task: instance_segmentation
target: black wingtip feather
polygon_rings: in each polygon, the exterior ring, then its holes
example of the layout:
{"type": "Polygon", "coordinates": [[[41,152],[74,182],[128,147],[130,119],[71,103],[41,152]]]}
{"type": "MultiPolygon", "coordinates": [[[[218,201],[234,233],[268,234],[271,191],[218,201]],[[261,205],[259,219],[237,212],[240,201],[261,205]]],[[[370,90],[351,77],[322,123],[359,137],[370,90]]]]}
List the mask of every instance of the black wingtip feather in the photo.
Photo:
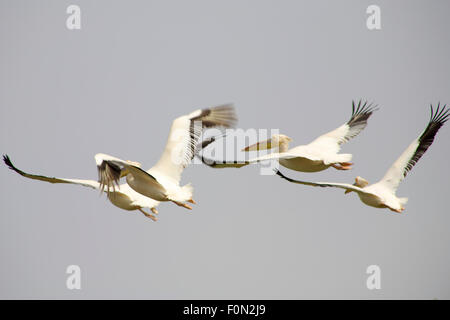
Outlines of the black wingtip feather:
{"type": "Polygon", "coordinates": [[[119,186],[119,182],[121,174],[121,168],[117,165],[111,162],[107,161],[103,161],[97,168],[98,174],[98,181],[100,184],[99,188],[101,193],[104,191],[106,191],[108,195],[111,191],[111,188],[115,193],[115,186],[119,186]]]}
{"type": "Polygon", "coordinates": [[[290,182],[294,182],[294,180],[286,176],[282,173],[281,172],[280,170],[276,169],[274,169],[274,172],[280,177],[290,182]]]}
{"type": "Polygon", "coordinates": [[[14,166],[11,160],[7,154],[4,154],[3,156],[3,160],[4,162],[9,168],[10,169],[23,176],[26,176],[27,174],[14,166]]]}
{"type": "Polygon", "coordinates": [[[406,178],[407,173],[411,170],[431,145],[433,142],[436,135],[439,130],[445,123],[449,119],[450,113],[449,114],[450,109],[445,105],[441,107],[440,102],[435,110],[431,104],[430,107],[430,111],[431,113],[429,122],[426,128],[418,140],[419,144],[414,154],[409,161],[405,168],[403,174],[406,178]]]}
{"type": "Polygon", "coordinates": [[[9,169],[17,171],[17,170],[11,161],[8,155],[6,154],[3,155],[3,160],[5,164],[9,167],[9,169]]]}
{"type": "Polygon", "coordinates": [[[12,165],[12,164],[8,155],[6,154],[3,155],[3,160],[5,164],[9,167],[13,166],[12,165]]]}
{"type": "Polygon", "coordinates": [[[354,99],[352,102],[352,115],[350,119],[347,123],[350,127],[361,123],[367,121],[367,119],[371,116],[373,112],[379,109],[378,106],[368,102],[367,100],[363,103],[361,99],[360,99],[356,108],[354,99]]]}

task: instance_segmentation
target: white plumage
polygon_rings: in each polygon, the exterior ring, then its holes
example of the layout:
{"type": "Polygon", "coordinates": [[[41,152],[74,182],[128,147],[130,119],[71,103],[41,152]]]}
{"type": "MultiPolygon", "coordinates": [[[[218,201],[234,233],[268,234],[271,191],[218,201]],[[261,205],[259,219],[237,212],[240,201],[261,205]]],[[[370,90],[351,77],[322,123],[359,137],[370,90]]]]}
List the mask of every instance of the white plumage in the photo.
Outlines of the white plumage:
{"type": "Polygon", "coordinates": [[[311,182],[296,180],[287,177],[277,170],[277,174],[283,178],[293,183],[319,187],[332,187],[345,189],[347,194],[352,191],[356,192],[363,203],[370,206],[378,208],[386,208],[399,213],[403,211],[408,200],[407,198],[400,198],[396,196],[397,189],[401,181],[405,178],[408,173],[432,144],[437,133],[447,120],[450,115],[449,110],[445,105],[440,109],[440,103],[434,113],[432,105],[431,108],[431,114],[429,122],[422,134],[418,138],[414,140],[389,169],[381,180],[374,184],[369,185],[368,181],[360,177],[357,177],[354,184],[319,182],[311,182]]]}
{"type": "Polygon", "coordinates": [[[189,184],[180,187],[180,182],[182,171],[190,162],[198,147],[198,141],[203,128],[218,127],[228,128],[234,125],[237,119],[232,105],[223,105],[210,108],[197,110],[189,114],[177,118],[173,121],[166,146],[158,162],[153,167],[146,171],[140,168],[140,164],[130,161],[126,161],[104,154],[99,154],[95,156],[99,172],[99,180],[102,188],[106,188],[107,191],[114,190],[120,178],[126,176],[127,183],[132,189],[141,194],[159,201],[171,201],[178,205],[188,209],[192,209],[186,202],[195,203],[193,199],[193,187],[189,184]]]}
{"type": "Polygon", "coordinates": [[[278,152],[273,153],[241,162],[236,161],[223,163],[202,157],[203,162],[211,167],[217,168],[236,167],[241,167],[250,164],[270,160],[279,160],[280,165],[296,171],[307,172],[316,172],[325,170],[331,166],[339,170],[347,170],[351,168],[351,164],[352,154],[339,154],[341,145],[359,134],[367,125],[367,120],[377,108],[366,102],[363,105],[360,100],[357,106],[352,102],[352,115],[349,121],[338,128],[325,134],[320,136],[310,143],[306,145],[302,145],[289,149],[289,142],[293,140],[285,135],[274,135],[269,139],[244,148],[243,151],[251,151],[278,148],[278,152]]]}
{"type": "MultiPolygon", "coordinates": [[[[107,193],[108,198],[111,203],[116,206],[127,211],[138,210],[148,217],[155,221],[157,220],[155,216],[143,210],[145,208],[149,208],[153,213],[157,213],[156,207],[159,205],[159,201],[146,197],[134,191],[126,184],[121,184],[118,189],[107,193]]],[[[74,184],[101,190],[99,182],[92,180],[71,179],[50,177],[39,175],[30,174],[16,168],[12,163],[10,159],[7,155],[3,155],[3,159],[6,165],[12,170],[25,177],[30,179],[43,181],[51,183],[55,183],[74,184]]]]}

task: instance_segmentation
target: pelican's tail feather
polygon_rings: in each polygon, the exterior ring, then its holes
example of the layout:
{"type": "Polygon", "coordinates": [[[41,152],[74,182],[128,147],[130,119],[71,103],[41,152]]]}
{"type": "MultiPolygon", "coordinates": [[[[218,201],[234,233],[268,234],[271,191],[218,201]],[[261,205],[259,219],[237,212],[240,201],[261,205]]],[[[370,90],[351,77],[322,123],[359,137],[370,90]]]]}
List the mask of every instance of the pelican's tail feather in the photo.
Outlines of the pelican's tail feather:
{"type": "Polygon", "coordinates": [[[406,197],[402,197],[404,198],[400,198],[398,199],[402,207],[403,207],[407,204],[408,200],[408,198],[406,197]]]}
{"type": "Polygon", "coordinates": [[[168,194],[168,199],[173,200],[171,201],[183,202],[187,201],[192,200],[193,194],[193,187],[190,183],[188,184],[187,184],[178,189],[176,193],[170,194],[168,194]]]}
{"type": "Polygon", "coordinates": [[[352,159],[352,154],[338,154],[337,156],[338,162],[350,162],[352,159]]]}
{"type": "Polygon", "coordinates": [[[327,158],[324,159],[325,164],[343,163],[350,162],[352,159],[352,154],[336,154],[331,157],[327,158]]]}

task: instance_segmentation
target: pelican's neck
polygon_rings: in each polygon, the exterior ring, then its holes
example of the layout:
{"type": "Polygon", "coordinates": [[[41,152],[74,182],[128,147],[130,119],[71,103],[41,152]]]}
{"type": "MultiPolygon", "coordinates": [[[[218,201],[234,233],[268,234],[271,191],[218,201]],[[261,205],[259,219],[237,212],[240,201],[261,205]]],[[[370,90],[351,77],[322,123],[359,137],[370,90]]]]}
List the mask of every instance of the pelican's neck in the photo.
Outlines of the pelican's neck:
{"type": "Polygon", "coordinates": [[[278,149],[280,153],[288,151],[289,147],[289,142],[285,141],[283,141],[279,143],[278,149]]]}

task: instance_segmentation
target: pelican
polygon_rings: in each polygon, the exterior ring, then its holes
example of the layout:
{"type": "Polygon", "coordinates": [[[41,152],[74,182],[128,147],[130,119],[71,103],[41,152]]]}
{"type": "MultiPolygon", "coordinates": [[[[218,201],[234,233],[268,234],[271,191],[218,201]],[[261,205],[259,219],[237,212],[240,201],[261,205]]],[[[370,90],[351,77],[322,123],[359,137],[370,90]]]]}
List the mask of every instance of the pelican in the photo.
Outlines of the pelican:
{"type": "MultiPolygon", "coordinates": [[[[159,205],[159,201],[146,197],[134,191],[125,182],[119,186],[118,190],[107,193],[107,197],[112,204],[127,211],[138,210],[146,216],[156,222],[158,217],[143,210],[148,207],[155,215],[159,212],[155,209],[159,205]]],[[[70,179],[50,177],[39,175],[29,174],[15,167],[11,161],[8,155],[4,155],[3,159],[5,163],[10,169],[27,178],[35,180],[45,181],[51,183],[60,183],[80,185],[100,190],[100,183],[96,181],[92,180],[70,179]]]]}
{"type": "Polygon", "coordinates": [[[286,135],[280,134],[274,135],[269,139],[244,148],[243,151],[251,151],[278,148],[278,152],[273,153],[241,162],[237,161],[223,163],[202,157],[202,161],[208,166],[216,168],[235,167],[239,168],[250,164],[268,160],[279,160],[280,165],[296,171],[307,172],[317,172],[322,171],[330,167],[330,166],[338,170],[349,170],[353,164],[350,162],[352,158],[352,154],[339,154],[341,145],[359,134],[367,125],[367,121],[375,110],[377,106],[359,101],[358,106],[353,100],[352,105],[352,114],[349,121],[332,131],[320,136],[310,143],[306,145],[302,145],[289,149],[289,143],[293,140],[286,135]]]}
{"type": "Polygon", "coordinates": [[[199,109],[189,114],[176,118],[172,124],[166,146],[159,160],[153,167],[146,171],[142,169],[140,163],[122,160],[112,156],[100,153],[95,156],[99,175],[100,188],[108,192],[115,189],[121,177],[126,177],[126,182],[134,191],[158,201],[170,201],[191,211],[192,207],[185,202],[196,203],[193,199],[193,187],[189,184],[180,187],[180,181],[182,172],[192,159],[198,148],[197,143],[204,128],[217,127],[230,128],[236,123],[237,118],[232,105],[228,104],[205,109],[199,109]]]}
{"type": "Polygon", "coordinates": [[[288,181],[295,183],[318,187],[332,187],[345,189],[345,194],[352,192],[356,192],[363,203],[369,206],[380,208],[387,208],[395,212],[400,213],[404,211],[408,198],[404,197],[400,198],[396,196],[397,189],[400,183],[432,144],[435,136],[439,130],[448,119],[450,114],[448,109],[445,104],[441,109],[439,103],[434,113],[432,105],[430,107],[431,113],[428,125],[419,137],[413,141],[389,169],[381,180],[371,185],[364,178],[356,177],[353,185],[341,183],[336,183],[320,182],[316,183],[294,180],[287,177],[277,170],[277,174],[288,181]]]}
{"type": "MultiPolygon", "coordinates": [[[[148,208],[155,214],[159,214],[156,208],[160,202],[148,197],[144,196],[130,188],[130,187],[127,183],[123,183],[118,186],[118,188],[108,192],[105,191],[110,202],[114,205],[124,210],[130,211],[137,210],[154,221],[159,220],[156,216],[145,211],[144,208],[148,208]]],[[[101,184],[97,181],[92,180],[72,179],[50,177],[39,175],[30,174],[23,171],[14,166],[8,155],[4,155],[3,160],[10,169],[23,176],[30,179],[44,181],[51,183],[60,183],[80,185],[83,186],[104,191],[101,187],[101,184]]],[[[199,151],[215,141],[216,137],[211,137],[206,139],[195,148],[199,151]]]]}

